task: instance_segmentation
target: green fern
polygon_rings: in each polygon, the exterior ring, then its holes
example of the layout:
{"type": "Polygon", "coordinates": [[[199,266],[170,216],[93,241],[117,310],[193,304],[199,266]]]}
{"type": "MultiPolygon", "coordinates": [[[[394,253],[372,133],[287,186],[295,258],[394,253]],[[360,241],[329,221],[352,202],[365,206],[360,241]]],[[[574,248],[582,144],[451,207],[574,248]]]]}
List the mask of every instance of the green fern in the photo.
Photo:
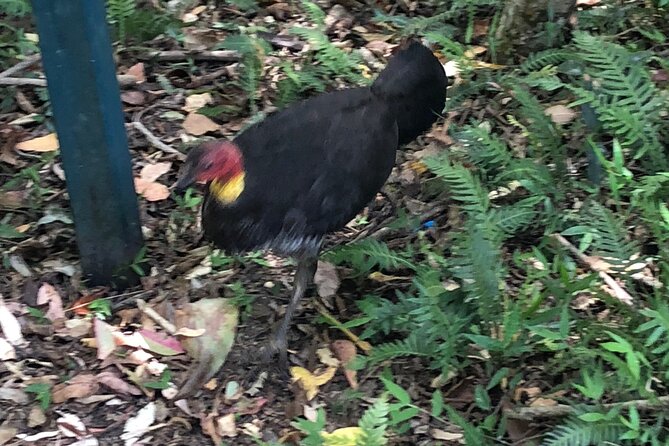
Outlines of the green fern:
{"type": "Polygon", "coordinates": [[[31,3],[27,0],[3,0],[0,4],[0,14],[6,15],[12,17],[23,17],[29,14],[31,10],[31,3]]]}
{"type": "Polygon", "coordinates": [[[128,19],[133,16],[136,10],[136,0],[107,0],[107,7],[108,21],[112,24],[116,24],[119,38],[121,41],[125,41],[127,36],[126,31],[128,19]]]}
{"type": "Polygon", "coordinates": [[[525,89],[519,86],[514,86],[513,90],[514,94],[514,99],[520,104],[519,115],[527,125],[527,136],[531,146],[536,152],[536,158],[542,157],[551,162],[556,166],[556,177],[561,178],[565,171],[564,162],[565,158],[565,154],[560,134],[555,125],[548,116],[544,113],[544,109],[535,96],[525,89]]]}
{"type": "Polygon", "coordinates": [[[520,65],[520,70],[525,73],[528,73],[539,70],[550,65],[554,66],[566,61],[575,59],[575,55],[572,51],[561,49],[550,49],[529,55],[527,59],[520,65]]]}
{"type": "Polygon", "coordinates": [[[623,222],[610,210],[597,202],[592,202],[585,206],[586,210],[583,215],[583,223],[590,226],[593,230],[593,249],[596,254],[606,257],[609,262],[618,260],[621,263],[630,259],[634,254],[638,254],[640,250],[637,242],[629,238],[628,234],[623,222]]]}
{"type": "Polygon", "coordinates": [[[639,326],[634,333],[644,333],[647,337],[645,341],[645,346],[653,348],[651,353],[660,357],[660,365],[659,370],[664,370],[664,380],[669,379],[669,306],[663,302],[659,302],[656,309],[647,309],[641,310],[641,314],[651,319],[639,326]]]}
{"type": "Polygon", "coordinates": [[[425,159],[426,164],[431,171],[444,182],[453,200],[459,202],[464,210],[468,212],[471,217],[481,219],[485,216],[490,206],[488,196],[488,192],[483,186],[480,180],[461,164],[452,162],[446,154],[441,156],[432,158],[425,159]]]}
{"type": "Polygon", "coordinates": [[[453,408],[447,405],[446,404],[445,409],[448,415],[449,420],[463,429],[465,444],[470,445],[484,446],[491,444],[487,439],[481,430],[469,422],[453,408]]]}
{"type": "Polygon", "coordinates": [[[375,268],[396,270],[402,268],[415,269],[414,264],[408,260],[409,256],[395,252],[390,250],[388,246],[384,243],[371,238],[368,238],[352,244],[339,246],[325,255],[326,257],[335,263],[339,264],[346,263],[351,265],[356,271],[358,276],[364,275],[375,268]]]}
{"type": "Polygon", "coordinates": [[[315,29],[298,27],[290,28],[290,32],[308,41],[313,52],[316,62],[326,69],[329,75],[334,76],[341,77],[348,81],[360,84],[368,82],[360,73],[361,58],[355,53],[347,53],[333,44],[321,29],[315,29]]]}
{"type": "Polygon", "coordinates": [[[389,419],[388,417],[390,409],[386,397],[381,397],[375,401],[373,405],[367,409],[359,421],[358,425],[362,431],[360,437],[356,439],[356,446],[383,446],[387,444],[386,431],[388,429],[389,419]]]}
{"type": "Polygon", "coordinates": [[[240,53],[241,57],[241,61],[244,68],[240,73],[239,84],[246,94],[252,112],[256,113],[256,102],[259,98],[259,89],[264,63],[264,57],[270,50],[268,44],[263,40],[243,35],[229,35],[220,46],[226,49],[234,50],[240,53]]]}
{"type": "Polygon", "coordinates": [[[306,0],[302,0],[301,3],[309,21],[315,25],[319,27],[323,27],[325,25],[326,13],[315,3],[306,0]]]}
{"type": "Polygon", "coordinates": [[[462,143],[467,151],[467,156],[472,163],[485,172],[497,172],[507,167],[513,159],[506,143],[500,138],[491,134],[488,130],[480,126],[468,126],[454,133],[455,137],[462,143]]]}
{"type": "Polygon", "coordinates": [[[609,443],[613,444],[617,444],[621,435],[625,432],[626,428],[621,423],[609,422],[588,423],[578,420],[570,420],[561,425],[556,427],[555,430],[547,434],[541,446],[580,446],[601,445],[609,443]]]}

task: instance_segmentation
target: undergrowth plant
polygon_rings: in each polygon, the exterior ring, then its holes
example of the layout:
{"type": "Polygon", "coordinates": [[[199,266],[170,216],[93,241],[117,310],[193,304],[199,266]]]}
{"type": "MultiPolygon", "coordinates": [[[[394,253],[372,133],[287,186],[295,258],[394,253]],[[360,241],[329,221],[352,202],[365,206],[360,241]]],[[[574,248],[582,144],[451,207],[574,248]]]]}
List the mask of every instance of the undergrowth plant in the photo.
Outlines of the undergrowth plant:
{"type": "MultiPolygon", "coordinates": [[[[345,326],[364,326],[361,337],[376,345],[365,361],[376,364],[404,357],[420,358],[425,368],[432,369],[441,385],[461,374],[476,372],[475,405],[481,416],[466,420],[450,407],[447,418],[460,426],[473,444],[493,444],[504,439],[504,416],[490,415],[498,393],[511,394],[527,379],[525,367],[539,363],[549,390],[564,392],[559,402],[573,406],[573,414],[549,428],[542,445],[636,444],[665,445],[669,438],[665,417],[641,408],[665,394],[669,356],[669,311],[666,303],[669,214],[669,170],[667,164],[669,101],[653,80],[649,66],[658,62],[651,51],[637,52],[614,40],[577,30],[568,46],[535,54],[514,71],[482,73],[466,78],[470,86],[460,86],[449,106],[457,107],[481,93],[504,98],[506,130],[485,121],[448,127],[457,144],[424,162],[434,176],[431,189],[461,211],[460,225],[440,235],[446,242],[431,246],[419,233],[410,247],[397,252],[380,242],[367,240],[333,250],[328,259],[351,266],[354,280],[360,281],[378,271],[412,278],[410,285],[393,296],[368,295],[358,302],[362,315],[345,326]],[[631,307],[604,286],[596,268],[603,268],[635,297],[631,307]],[[559,234],[581,251],[602,262],[589,271],[554,235],[559,234]],[[611,311],[601,319],[582,311],[573,303],[577,298],[600,302],[611,311]],[[557,102],[575,112],[572,120],[559,124],[544,110],[557,102]],[[515,146],[509,144],[508,131],[515,132],[515,146]]],[[[441,37],[447,51],[456,54],[460,47],[441,37]]]]}

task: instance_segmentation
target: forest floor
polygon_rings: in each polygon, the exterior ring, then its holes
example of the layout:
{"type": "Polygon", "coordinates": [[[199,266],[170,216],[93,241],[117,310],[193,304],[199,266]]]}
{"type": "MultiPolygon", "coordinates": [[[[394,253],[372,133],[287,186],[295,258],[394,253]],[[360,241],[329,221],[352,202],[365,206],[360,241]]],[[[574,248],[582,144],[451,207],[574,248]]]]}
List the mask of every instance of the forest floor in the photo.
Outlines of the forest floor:
{"type": "MultiPolygon", "coordinates": [[[[524,377],[512,391],[500,391],[502,376],[484,369],[489,355],[484,348],[469,354],[467,371],[448,376],[420,356],[394,357],[351,373],[343,364],[355,363],[371,344],[394,341],[394,336],[357,339],[366,330],[359,301],[371,295],[392,300],[410,291],[415,273],[403,267],[360,275],[349,266],[331,260],[327,253],[354,241],[372,238],[399,252],[412,245],[418,261],[433,262],[425,246],[445,252],[450,230],[462,226],[462,210],[435,191],[434,176],[422,161],[451,149],[456,144],[447,131],[471,121],[496,123],[510,147],[523,152],[527,135],[504,115],[504,109],[482,96],[446,113],[428,133],[398,152],[396,166],[383,190],[369,206],[343,230],[328,237],[316,282],[301,305],[288,338],[292,377],[272,365],[261,365],[255,356],[281,319],[291,292],[294,262],[266,252],[231,257],[212,249],[202,240],[199,219],[200,194],[177,196],[170,190],[187,150],[203,138],[231,138],[249,124],[299,97],[314,95],[320,81],[302,79],[291,85],[281,81],[316,62],[305,39],[286,30],[295,26],[312,27],[315,17],[339,49],[361,48],[362,59],[341,69],[360,70],[346,78],[330,78],[324,87],[329,90],[353,85],[353,76],[367,82],[380,71],[403,38],[393,24],[374,20],[372,12],[357,2],[321,2],[323,16],[287,2],[271,2],[251,14],[232,6],[193,6],[162,27],[176,26],[180,33],[165,32],[138,45],[117,45],[115,52],[145,246],[132,267],[141,273],[140,284],[121,291],[87,285],[82,278],[64,174],[44,88],[25,85],[10,89],[14,105],[0,115],[0,239],[3,262],[0,266],[0,402],[0,444],[72,445],[119,444],[208,445],[298,444],[309,429],[295,425],[297,418],[319,424],[319,408],[328,414],[323,431],[355,426],[380,395],[387,391],[400,400],[404,391],[417,409],[388,437],[391,445],[465,444],[462,423],[439,415],[435,407],[435,389],[439,387],[441,400],[471,422],[481,422],[489,414],[499,414],[513,406],[552,407],[571,390],[562,381],[545,377],[544,368],[559,367],[560,357],[537,351],[515,364],[524,377]],[[190,343],[211,351],[233,337],[234,342],[221,369],[189,397],[175,403],[174,394],[198,365],[190,343]],[[223,297],[234,303],[240,313],[198,315],[194,302],[223,297]],[[267,46],[243,47],[252,40],[233,41],[225,49],[215,46],[237,31],[256,34],[267,46]],[[172,322],[181,317],[181,336],[159,337],[170,326],[160,316],[172,322]],[[393,391],[382,379],[387,368],[400,389],[393,391]],[[203,320],[208,332],[196,330],[197,320],[203,320]],[[292,378],[307,373],[302,382],[292,378]]],[[[508,418],[501,429],[505,444],[534,444],[545,426],[531,419],[508,418]]],[[[570,308],[589,319],[619,323],[600,298],[575,291],[570,308]]],[[[471,22],[471,60],[485,59],[489,18],[471,22]]],[[[509,265],[508,289],[516,292],[527,277],[512,264],[512,253],[505,251],[502,261],[509,265]]],[[[431,10],[412,10],[407,1],[384,5],[387,14],[429,15],[431,10]]],[[[512,242],[529,253],[539,231],[530,228],[512,242]]],[[[576,118],[568,108],[557,104],[550,118],[567,123],[576,118]]],[[[38,59],[13,76],[37,77],[41,69],[38,59]]],[[[128,22],[125,28],[128,40],[151,27],[128,22]]],[[[442,57],[451,82],[461,80],[455,67],[442,57]]],[[[567,198],[578,203],[586,193],[579,189],[567,198]]],[[[450,280],[439,283],[447,290],[460,286],[450,280]]]]}

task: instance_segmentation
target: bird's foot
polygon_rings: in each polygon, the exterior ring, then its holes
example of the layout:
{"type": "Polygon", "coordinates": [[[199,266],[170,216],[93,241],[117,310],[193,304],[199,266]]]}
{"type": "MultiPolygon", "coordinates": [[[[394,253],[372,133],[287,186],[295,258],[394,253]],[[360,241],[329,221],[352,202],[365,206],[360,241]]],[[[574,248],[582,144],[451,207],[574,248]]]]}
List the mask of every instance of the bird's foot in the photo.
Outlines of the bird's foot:
{"type": "Polygon", "coordinates": [[[278,359],[278,371],[283,374],[287,374],[288,370],[287,343],[284,337],[283,339],[277,337],[272,337],[268,344],[260,349],[259,359],[263,364],[268,365],[274,362],[278,359]]]}

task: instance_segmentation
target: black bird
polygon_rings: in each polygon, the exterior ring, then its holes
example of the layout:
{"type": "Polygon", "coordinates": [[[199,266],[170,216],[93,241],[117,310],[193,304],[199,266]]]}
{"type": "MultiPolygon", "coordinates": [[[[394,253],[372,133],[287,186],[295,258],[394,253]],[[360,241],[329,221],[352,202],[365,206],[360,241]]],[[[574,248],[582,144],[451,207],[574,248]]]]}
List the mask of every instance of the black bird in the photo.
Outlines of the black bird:
{"type": "Polygon", "coordinates": [[[319,95],[277,112],[245,130],[231,142],[223,140],[207,142],[189,152],[176,185],[181,190],[196,182],[207,183],[202,213],[205,237],[228,253],[265,249],[297,259],[293,293],[284,318],[263,356],[268,360],[278,352],[283,366],[287,365],[287,332],[297,306],[314,276],[322,240],[326,234],[342,228],[363,209],[383,186],[395,163],[395,153],[399,146],[413,140],[432,126],[445,106],[447,81],[442,65],[429,49],[417,42],[410,42],[398,51],[370,87],[352,88],[319,95]]]}

